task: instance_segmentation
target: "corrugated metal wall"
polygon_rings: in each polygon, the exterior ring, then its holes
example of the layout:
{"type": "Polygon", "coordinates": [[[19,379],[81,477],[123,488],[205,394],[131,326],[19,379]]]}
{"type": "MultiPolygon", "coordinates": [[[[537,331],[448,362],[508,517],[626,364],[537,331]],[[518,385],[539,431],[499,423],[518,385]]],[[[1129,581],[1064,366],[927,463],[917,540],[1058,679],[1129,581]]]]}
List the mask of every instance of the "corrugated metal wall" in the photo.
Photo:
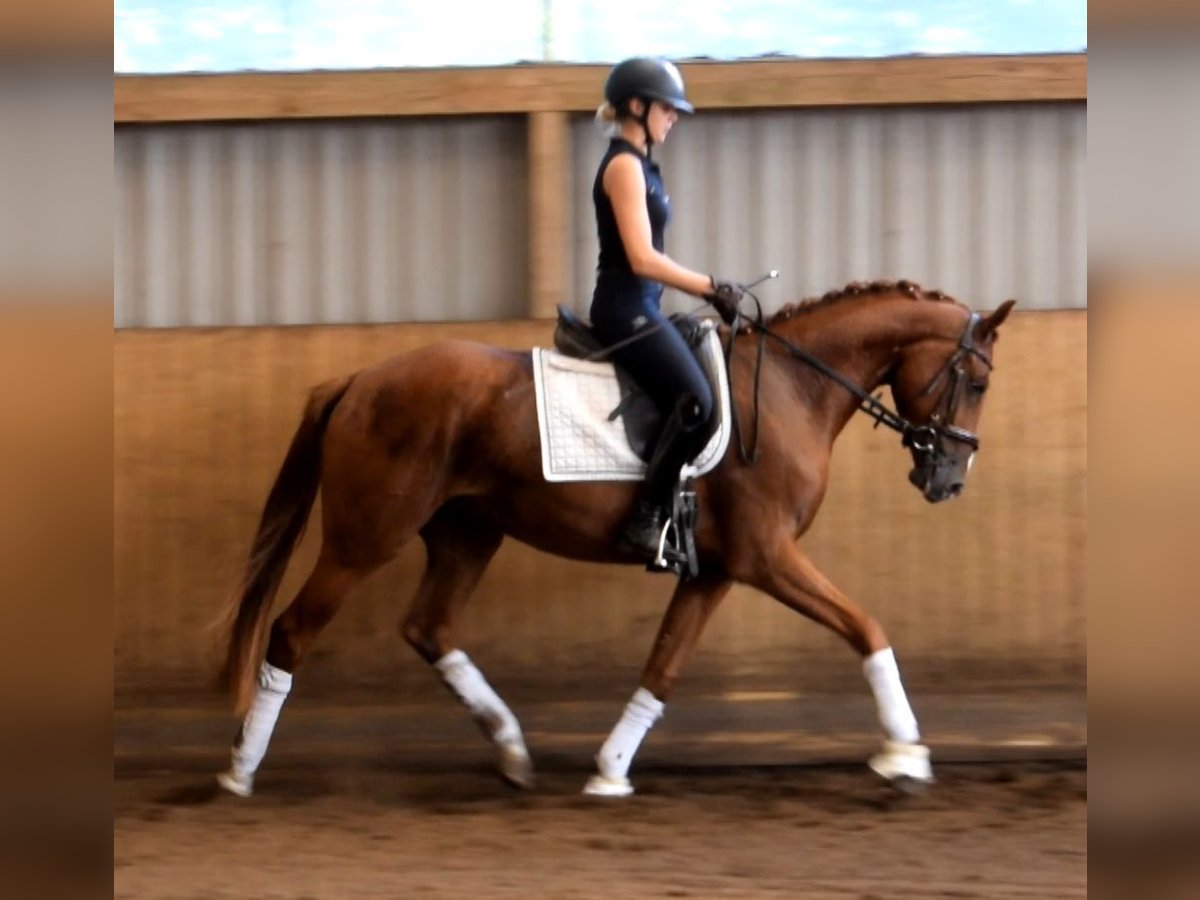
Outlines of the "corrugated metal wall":
{"type": "Polygon", "coordinates": [[[449,320],[519,316],[525,312],[527,278],[525,132],[522,118],[410,119],[386,122],[276,123],[119,128],[115,136],[115,324],[119,327],[191,326],[449,320]]]}
{"type": "MultiPolygon", "coordinates": [[[[1021,309],[1086,308],[1086,105],[1050,104],[701,114],[681,121],[656,156],[661,163],[675,214],[667,237],[667,253],[689,267],[747,281],[773,268],[781,271],[779,282],[763,290],[760,298],[771,308],[857,280],[908,278],[941,289],[978,308],[991,308],[1007,297],[1018,297],[1021,309]]],[[[574,124],[575,209],[572,242],[575,299],[582,310],[590,296],[596,249],[590,181],[607,143],[589,118],[574,124]]],[[[667,301],[675,310],[694,307],[692,299],[676,294],[667,301]]]]}
{"type": "MultiPolygon", "coordinates": [[[[526,131],[521,117],[137,127],[116,129],[115,322],[118,327],[499,319],[526,315],[528,287],[526,131]]],[[[702,114],[683,122],[659,154],[676,211],[667,250],[688,266],[743,279],[777,267],[782,279],[762,294],[771,308],[858,279],[907,277],[944,290],[982,309],[1014,295],[1025,309],[1086,307],[1086,105],[1074,103],[1000,106],[768,111],[702,114]]],[[[589,186],[605,142],[585,116],[573,124],[572,196],[569,200],[569,304],[587,309],[596,251],[589,186]]],[[[682,309],[693,305],[676,294],[669,302],[682,309]]]]}

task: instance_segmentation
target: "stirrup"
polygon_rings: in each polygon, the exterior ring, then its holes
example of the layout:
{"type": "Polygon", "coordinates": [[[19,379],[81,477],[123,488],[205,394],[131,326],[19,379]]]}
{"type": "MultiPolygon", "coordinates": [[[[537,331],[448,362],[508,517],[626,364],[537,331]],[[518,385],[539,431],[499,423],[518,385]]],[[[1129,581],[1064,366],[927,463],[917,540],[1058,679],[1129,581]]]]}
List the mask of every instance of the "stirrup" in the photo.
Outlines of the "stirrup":
{"type": "Polygon", "coordinates": [[[698,517],[698,501],[689,479],[687,486],[679,485],[676,490],[672,513],[664,526],[655,557],[646,567],[650,572],[666,572],[682,577],[686,575],[694,578],[698,575],[699,569],[694,537],[695,528],[698,517]]]}
{"type": "Polygon", "coordinates": [[[675,533],[674,517],[665,520],[660,535],[656,550],[652,558],[646,565],[646,571],[674,574],[678,576],[682,574],[684,561],[680,559],[672,543],[668,543],[670,536],[675,533]]]}

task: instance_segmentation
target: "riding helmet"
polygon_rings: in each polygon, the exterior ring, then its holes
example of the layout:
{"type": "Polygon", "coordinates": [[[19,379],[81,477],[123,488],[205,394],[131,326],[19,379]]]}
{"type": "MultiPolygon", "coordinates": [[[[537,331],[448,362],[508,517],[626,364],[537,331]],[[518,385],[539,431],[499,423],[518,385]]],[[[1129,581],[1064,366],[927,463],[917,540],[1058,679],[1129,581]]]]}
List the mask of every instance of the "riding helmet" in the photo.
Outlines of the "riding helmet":
{"type": "Polygon", "coordinates": [[[621,62],[612,69],[605,84],[605,98],[615,109],[621,109],[621,104],[632,98],[639,97],[664,102],[685,113],[692,113],[694,109],[685,96],[683,80],[676,66],[668,60],[652,57],[634,57],[621,62]]]}

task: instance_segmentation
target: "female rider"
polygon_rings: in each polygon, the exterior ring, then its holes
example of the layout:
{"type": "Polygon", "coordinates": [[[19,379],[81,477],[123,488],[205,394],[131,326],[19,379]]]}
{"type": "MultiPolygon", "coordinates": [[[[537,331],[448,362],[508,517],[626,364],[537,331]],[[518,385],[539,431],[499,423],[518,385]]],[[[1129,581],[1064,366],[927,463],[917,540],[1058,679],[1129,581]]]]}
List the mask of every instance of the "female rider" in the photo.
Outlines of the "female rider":
{"type": "Polygon", "coordinates": [[[681,468],[704,448],[714,401],[706,376],[681,335],[660,310],[664,285],[710,301],[727,323],[733,323],[742,291],[738,286],[685,268],[664,254],[664,232],[672,213],[658,165],[651,160],[652,147],[663,143],[680,112],[692,113],[678,69],[665,59],[639,57],[623,61],[612,69],[605,86],[605,100],[596,117],[610,124],[612,138],[594,179],[593,194],[600,249],[596,284],[589,313],[595,334],[608,346],[622,342],[641,332],[642,336],[615,349],[611,355],[653,399],[663,418],[663,426],[649,461],[645,487],[620,538],[621,549],[650,558],[653,567],[665,568],[659,549],[668,506],[673,498],[681,468]]]}

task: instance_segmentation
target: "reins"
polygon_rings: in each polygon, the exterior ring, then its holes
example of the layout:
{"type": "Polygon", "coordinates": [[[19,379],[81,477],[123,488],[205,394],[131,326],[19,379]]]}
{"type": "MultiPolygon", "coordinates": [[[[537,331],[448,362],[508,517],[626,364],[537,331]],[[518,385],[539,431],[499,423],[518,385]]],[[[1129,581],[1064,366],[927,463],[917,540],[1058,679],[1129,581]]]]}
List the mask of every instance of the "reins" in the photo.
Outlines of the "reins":
{"type": "MultiPolygon", "coordinates": [[[[778,273],[774,270],[742,289],[743,295],[751,298],[755,307],[753,317],[736,310],[735,324],[729,326],[729,337],[724,348],[725,365],[730,388],[732,427],[737,438],[740,460],[747,465],[755,465],[759,455],[759,439],[761,375],[767,337],[784,347],[791,356],[800,360],[839,385],[859,401],[858,410],[872,419],[876,428],[883,425],[901,435],[903,445],[922,451],[933,451],[939,436],[978,447],[978,438],[969,431],[936,421],[925,425],[915,425],[881,402],[882,392],[873,395],[838,372],[818,357],[770,329],[766,323],[761,301],[751,289],[764,281],[777,277],[778,273]],[[757,338],[752,391],[753,417],[751,445],[747,448],[738,408],[733,399],[733,349],[739,330],[738,321],[744,321],[757,338]]],[[[992,363],[974,346],[972,333],[982,316],[972,310],[955,352],[924,391],[927,395],[951,371],[957,372],[958,364],[966,354],[974,355],[990,367],[992,363]]],[[[663,324],[656,324],[584,357],[590,361],[608,358],[613,351],[649,336],[662,328],[663,324]]],[[[693,310],[693,314],[707,307],[706,303],[693,310]]]]}

